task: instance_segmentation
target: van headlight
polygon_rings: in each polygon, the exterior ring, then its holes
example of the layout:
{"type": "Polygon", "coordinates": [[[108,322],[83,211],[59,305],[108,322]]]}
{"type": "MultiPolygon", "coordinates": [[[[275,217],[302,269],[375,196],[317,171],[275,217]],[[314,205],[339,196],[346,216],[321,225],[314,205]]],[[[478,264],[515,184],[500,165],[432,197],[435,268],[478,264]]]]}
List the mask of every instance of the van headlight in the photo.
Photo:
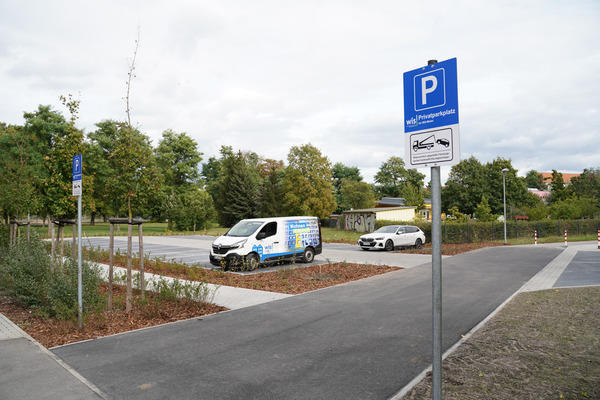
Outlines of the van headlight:
{"type": "Polygon", "coordinates": [[[234,243],[229,247],[232,249],[236,249],[242,247],[247,241],[247,239],[245,239],[238,242],[234,243]]]}

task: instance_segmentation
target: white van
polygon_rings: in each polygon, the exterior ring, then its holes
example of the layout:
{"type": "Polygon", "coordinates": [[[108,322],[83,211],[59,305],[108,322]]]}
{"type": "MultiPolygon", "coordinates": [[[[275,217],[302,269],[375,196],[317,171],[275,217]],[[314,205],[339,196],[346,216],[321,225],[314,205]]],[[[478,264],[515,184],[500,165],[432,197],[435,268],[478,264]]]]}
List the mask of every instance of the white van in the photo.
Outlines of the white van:
{"type": "Polygon", "coordinates": [[[317,217],[287,217],[248,219],[240,221],[224,235],[218,238],[213,242],[209,258],[211,264],[228,269],[232,267],[247,270],[254,270],[261,264],[272,263],[283,260],[293,260],[298,259],[306,263],[312,262],[315,255],[322,253],[322,245],[320,223],[317,217]]]}

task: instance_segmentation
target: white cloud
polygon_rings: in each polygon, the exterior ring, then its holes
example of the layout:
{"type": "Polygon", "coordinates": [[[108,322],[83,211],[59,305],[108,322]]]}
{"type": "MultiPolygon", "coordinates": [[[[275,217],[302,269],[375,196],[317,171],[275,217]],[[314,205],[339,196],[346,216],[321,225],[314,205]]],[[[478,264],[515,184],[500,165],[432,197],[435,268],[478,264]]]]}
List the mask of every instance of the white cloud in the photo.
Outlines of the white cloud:
{"type": "Polygon", "coordinates": [[[600,49],[596,44],[600,33],[600,5],[592,0],[566,2],[520,1],[477,2],[467,0],[412,3],[383,0],[368,2],[334,0],[294,2],[228,0],[221,2],[175,0],[171,2],[79,2],[71,0],[14,2],[1,1],[0,21],[0,108],[3,122],[22,124],[22,112],[35,110],[40,103],[63,109],[57,97],[69,93],[81,96],[80,124],[89,132],[102,119],[125,119],[125,82],[139,27],[140,41],[135,78],[131,86],[132,118],[156,143],[165,129],[187,132],[197,140],[207,159],[225,145],[285,160],[290,146],[311,142],[334,162],[358,166],[368,182],[391,155],[404,157],[402,73],[426,64],[428,59],[458,58],[462,158],[474,155],[484,163],[498,157],[510,158],[516,168],[576,172],[600,163],[598,108],[600,101],[600,49]]]}

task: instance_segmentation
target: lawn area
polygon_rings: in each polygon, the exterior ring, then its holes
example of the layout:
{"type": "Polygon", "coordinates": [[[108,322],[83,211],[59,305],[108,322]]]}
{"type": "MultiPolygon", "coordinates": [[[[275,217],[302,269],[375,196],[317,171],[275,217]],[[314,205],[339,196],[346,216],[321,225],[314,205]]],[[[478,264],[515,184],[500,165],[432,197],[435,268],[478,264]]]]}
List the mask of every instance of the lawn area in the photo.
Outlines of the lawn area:
{"type": "MultiPolygon", "coordinates": [[[[210,229],[199,230],[195,232],[189,231],[173,231],[168,229],[167,223],[159,223],[149,222],[143,224],[143,235],[148,236],[175,235],[204,235],[217,237],[222,235],[227,232],[228,228],[219,226],[215,223],[210,229]]],[[[326,227],[321,227],[323,242],[328,243],[339,243],[356,244],[360,236],[365,233],[360,232],[350,231],[326,227]]],[[[93,226],[85,221],[82,227],[84,237],[103,236],[108,236],[110,231],[110,223],[98,222],[93,226]]],[[[597,240],[597,235],[569,235],[568,242],[587,241],[593,241],[597,240]]],[[[508,244],[513,245],[533,244],[535,239],[531,238],[510,238],[507,240],[508,244]]],[[[549,236],[547,237],[538,238],[538,243],[555,243],[564,242],[564,237],[560,236],[549,236]]],[[[48,227],[34,226],[33,229],[40,234],[42,238],[48,238],[48,227]]],[[[127,225],[122,225],[120,231],[115,230],[115,235],[120,236],[127,236],[127,225]]],[[[71,237],[72,233],[72,227],[66,227],[64,234],[65,237],[71,237]]],[[[133,234],[137,236],[137,227],[134,227],[133,234]]],[[[495,243],[503,243],[502,239],[495,241],[495,243]]]]}

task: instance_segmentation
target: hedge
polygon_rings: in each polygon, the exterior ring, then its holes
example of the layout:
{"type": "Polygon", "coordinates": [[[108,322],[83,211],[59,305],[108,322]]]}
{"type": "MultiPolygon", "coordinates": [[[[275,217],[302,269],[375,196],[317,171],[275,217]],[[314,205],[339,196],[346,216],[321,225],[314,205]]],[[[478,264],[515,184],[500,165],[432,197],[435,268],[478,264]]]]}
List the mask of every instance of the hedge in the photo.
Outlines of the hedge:
{"type": "MultiPolygon", "coordinates": [[[[563,238],[565,230],[575,235],[595,235],[600,229],[600,219],[580,219],[578,220],[554,220],[532,221],[516,220],[506,221],[507,238],[534,238],[534,232],[537,231],[538,238],[555,236],[563,238]]],[[[504,225],[503,221],[485,222],[470,221],[465,223],[443,221],[442,226],[442,243],[459,243],[482,242],[504,239],[504,225]]],[[[376,220],[376,229],[388,225],[405,224],[417,226],[425,233],[427,242],[431,242],[431,222],[403,222],[384,220],[376,220]]]]}

